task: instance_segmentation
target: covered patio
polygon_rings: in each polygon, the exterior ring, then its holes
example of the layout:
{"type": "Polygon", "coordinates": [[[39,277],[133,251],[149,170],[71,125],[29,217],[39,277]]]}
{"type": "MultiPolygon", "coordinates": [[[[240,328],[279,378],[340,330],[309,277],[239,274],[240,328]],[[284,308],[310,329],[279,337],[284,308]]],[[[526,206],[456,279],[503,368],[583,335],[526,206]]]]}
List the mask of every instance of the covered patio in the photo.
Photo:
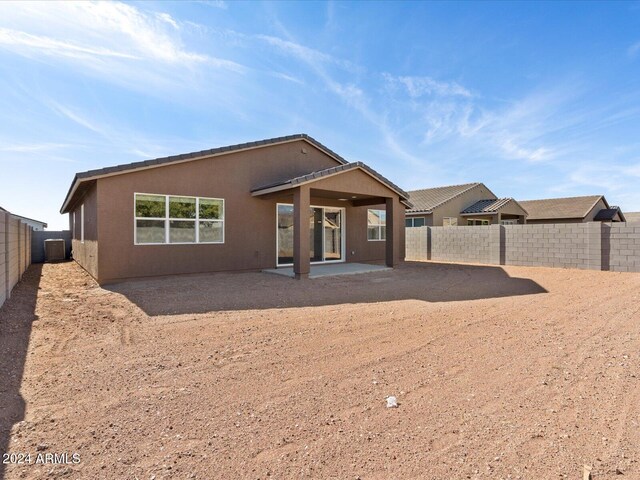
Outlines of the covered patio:
{"type": "MultiPolygon", "coordinates": [[[[313,206],[325,200],[328,205],[342,205],[345,211],[371,206],[380,206],[385,213],[385,225],[376,241],[385,241],[385,254],[384,259],[387,267],[391,268],[404,258],[404,209],[409,206],[408,194],[359,161],[326,169],[258,188],[252,191],[253,196],[266,199],[290,202],[293,206],[293,234],[292,265],[284,266],[286,272],[291,272],[294,278],[301,279],[311,277],[312,231],[310,224],[309,213],[313,206]]],[[[362,248],[372,238],[368,238],[367,214],[363,212],[362,223],[351,221],[347,227],[344,249],[338,262],[349,262],[356,248],[362,248]]]]}

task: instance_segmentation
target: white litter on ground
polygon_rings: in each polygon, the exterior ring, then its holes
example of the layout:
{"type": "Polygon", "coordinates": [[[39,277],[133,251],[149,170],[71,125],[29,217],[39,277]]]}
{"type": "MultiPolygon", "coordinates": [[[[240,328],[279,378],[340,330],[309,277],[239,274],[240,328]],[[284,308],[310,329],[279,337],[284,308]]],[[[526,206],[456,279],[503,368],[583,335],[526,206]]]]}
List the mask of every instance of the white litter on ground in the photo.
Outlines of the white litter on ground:
{"type": "Polygon", "coordinates": [[[387,403],[386,406],[388,408],[398,408],[397,398],[394,396],[390,396],[386,398],[387,403]]]}

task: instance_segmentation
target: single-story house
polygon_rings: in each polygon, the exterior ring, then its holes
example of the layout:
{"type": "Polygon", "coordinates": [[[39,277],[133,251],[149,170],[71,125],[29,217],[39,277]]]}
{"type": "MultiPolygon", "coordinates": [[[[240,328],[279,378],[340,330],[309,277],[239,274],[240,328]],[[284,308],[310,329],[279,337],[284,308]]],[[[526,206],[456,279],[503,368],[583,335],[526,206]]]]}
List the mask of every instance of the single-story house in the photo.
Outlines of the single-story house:
{"type": "Polygon", "coordinates": [[[577,223],[597,221],[610,222],[622,222],[626,221],[624,215],[619,207],[615,206],[610,206],[603,195],[543,199],[537,200],[520,201],[520,204],[528,211],[527,223],[534,224],[565,223],[577,223]]]}
{"type": "Polygon", "coordinates": [[[406,227],[431,226],[455,226],[526,223],[527,213],[518,202],[511,198],[498,199],[494,193],[481,182],[448,186],[408,191],[413,207],[405,211],[406,217],[406,227]]]}
{"type": "MultiPolygon", "coordinates": [[[[18,219],[23,223],[24,223],[31,227],[35,231],[41,231],[48,227],[48,223],[26,217],[15,214],[9,212],[11,217],[18,219]]],[[[1,207],[0,208],[0,212],[8,212],[8,211],[1,207]]]]}
{"type": "Polygon", "coordinates": [[[128,278],[163,275],[223,271],[257,270],[292,265],[296,278],[308,277],[311,265],[334,262],[384,262],[391,267],[404,259],[404,210],[412,206],[407,193],[361,162],[350,163],[305,133],[76,173],[60,211],[69,214],[74,259],[102,284],[128,278]]]}

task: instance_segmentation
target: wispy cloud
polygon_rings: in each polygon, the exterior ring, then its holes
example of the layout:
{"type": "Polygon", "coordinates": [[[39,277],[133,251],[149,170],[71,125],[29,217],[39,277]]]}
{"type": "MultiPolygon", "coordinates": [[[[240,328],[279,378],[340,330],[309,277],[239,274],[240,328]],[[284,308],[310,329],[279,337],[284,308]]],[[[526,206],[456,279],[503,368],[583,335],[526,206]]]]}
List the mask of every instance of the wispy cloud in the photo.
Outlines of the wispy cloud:
{"type": "Polygon", "coordinates": [[[402,76],[394,77],[388,73],[384,73],[383,77],[391,88],[396,88],[400,86],[404,87],[409,95],[413,98],[421,97],[425,95],[454,96],[471,97],[472,93],[466,88],[456,82],[452,82],[438,81],[428,76],[402,76]]]}
{"type": "Polygon", "coordinates": [[[634,57],[638,55],[639,52],[640,54],[640,40],[639,42],[635,43],[628,47],[627,52],[630,57],[634,57]]]}
{"type": "Polygon", "coordinates": [[[0,2],[0,48],[31,58],[64,60],[70,64],[81,68],[83,72],[97,72],[102,79],[125,85],[135,85],[141,89],[182,84],[189,80],[193,71],[199,68],[213,69],[240,74],[246,73],[248,68],[240,63],[193,50],[186,46],[183,37],[186,31],[179,22],[166,12],[146,12],[135,6],[118,2],[44,2],[40,3],[20,2],[16,3],[0,2]]]}
{"type": "Polygon", "coordinates": [[[14,152],[18,153],[33,152],[39,152],[55,150],[74,146],[70,144],[60,143],[36,143],[34,144],[7,144],[0,146],[0,152],[14,152]]]}

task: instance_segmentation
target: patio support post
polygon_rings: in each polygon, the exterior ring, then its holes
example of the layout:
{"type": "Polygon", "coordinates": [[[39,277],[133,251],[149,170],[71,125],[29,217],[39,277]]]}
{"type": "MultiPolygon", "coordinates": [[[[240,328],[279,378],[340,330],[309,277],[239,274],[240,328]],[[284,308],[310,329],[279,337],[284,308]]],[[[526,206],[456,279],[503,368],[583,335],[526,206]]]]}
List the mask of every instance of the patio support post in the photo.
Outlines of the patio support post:
{"type": "Polygon", "coordinates": [[[386,266],[393,268],[395,264],[395,262],[399,255],[397,255],[399,246],[398,244],[399,240],[399,233],[396,227],[399,220],[396,216],[396,213],[393,198],[386,198],[386,266]]]}
{"type": "Polygon", "coordinates": [[[294,237],[293,252],[294,274],[296,279],[302,279],[308,277],[310,270],[310,229],[309,220],[310,198],[310,187],[307,185],[302,185],[294,190],[294,211],[293,218],[294,237]]]}

